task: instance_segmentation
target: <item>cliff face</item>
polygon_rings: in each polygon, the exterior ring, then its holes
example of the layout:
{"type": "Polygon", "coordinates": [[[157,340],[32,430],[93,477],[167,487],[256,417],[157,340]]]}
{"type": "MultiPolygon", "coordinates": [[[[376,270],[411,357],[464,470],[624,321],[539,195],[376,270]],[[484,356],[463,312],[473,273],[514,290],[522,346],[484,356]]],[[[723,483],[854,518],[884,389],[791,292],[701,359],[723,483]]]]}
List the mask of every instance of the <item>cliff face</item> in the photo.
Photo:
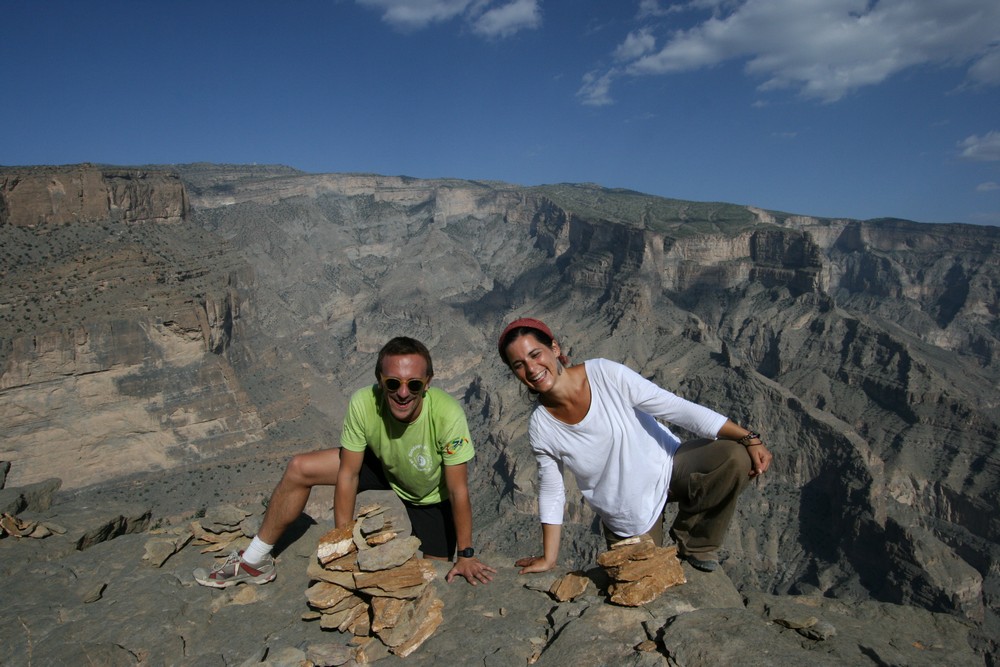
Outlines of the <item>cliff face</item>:
{"type": "Polygon", "coordinates": [[[2,458],[17,461],[10,481],[20,485],[53,476],[62,478],[68,490],[133,473],[166,468],[215,454],[261,437],[261,421],[225,359],[209,352],[193,312],[187,330],[174,321],[167,326],[161,323],[125,321],[63,333],[54,332],[14,342],[2,378],[3,401],[0,405],[0,420],[6,425],[2,458]]]}
{"type": "Polygon", "coordinates": [[[8,481],[23,484],[58,476],[68,489],[197,460],[262,438],[261,419],[225,356],[239,332],[245,300],[238,285],[253,275],[234,258],[221,258],[218,242],[187,221],[188,203],[183,186],[175,173],[82,167],[0,171],[4,260],[0,321],[0,459],[16,462],[8,481]]]}
{"type": "MultiPolygon", "coordinates": [[[[517,314],[545,318],[575,361],[601,356],[624,362],[664,386],[762,432],[776,456],[775,467],[746,493],[728,541],[727,571],[738,584],[780,593],[808,593],[909,603],[973,619],[995,637],[1000,528],[992,510],[1000,501],[998,359],[1000,340],[1000,230],[970,226],[820,219],[737,206],[676,201],[594,186],[517,187],[496,183],[357,175],[304,175],[287,169],[191,165],[177,168],[190,200],[189,217],[171,225],[110,220],[93,225],[0,226],[32,260],[1,269],[37,301],[5,292],[0,307],[4,331],[4,404],[32,403],[15,416],[3,416],[3,459],[15,460],[11,475],[56,431],[41,397],[47,385],[73,396],[81,416],[86,396],[100,395],[102,414],[118,414],[119,430],[93,438],[76,456],[107,459],[108,442],[134,448],[135,470],[197,460],[228,447],[226,461],[239,460],[239,443],[292,444],[301,449],[337,443],[346,396],[373,378],[374,354],[391,335],[409,334],[427,342],[435,358],[435,382],[464,401],[478,452],[472,479],[479,546],[522,557],[535,539],[535,468],[525,433],[529,404],[495,354],[495,335],[517,314]],[[168,233],[183,226],[188,241],[168,233]]],[[[584,565],[600,548],[591,513],[570,485],[564,541],[566,558],[584,565]]]]}
{"type": "Polygon", "coordinates": [[[0,225],[34,226],[115,220],[135,222],[179,222],[187,216],[188,204],[185,189],[175,173],[136,170],[97,168],[89,164],[71,167],[41,167],[0,172],[0,225]]]}

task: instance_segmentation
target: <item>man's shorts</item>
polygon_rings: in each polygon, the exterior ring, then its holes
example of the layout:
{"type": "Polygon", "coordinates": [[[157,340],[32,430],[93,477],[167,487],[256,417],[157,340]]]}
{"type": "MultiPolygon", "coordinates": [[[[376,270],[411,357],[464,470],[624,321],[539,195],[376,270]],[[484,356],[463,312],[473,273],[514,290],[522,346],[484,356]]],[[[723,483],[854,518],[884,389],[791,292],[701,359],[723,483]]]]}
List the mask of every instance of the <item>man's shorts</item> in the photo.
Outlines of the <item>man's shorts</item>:
{"type": "MultiPolygon", "coordinates": [[[[457,542],[451,504],[449,500],[429,505],[416,505],[401,499],[410,520],[413,535],[421,540],[421,550],[425,556],[431,556],[450,560],[455,553],[457,542]]],[[[366,449],[363,463],[359,476],[358,491],[375,490],[391,490],[382,465],[370,449],[366,449]]]]}

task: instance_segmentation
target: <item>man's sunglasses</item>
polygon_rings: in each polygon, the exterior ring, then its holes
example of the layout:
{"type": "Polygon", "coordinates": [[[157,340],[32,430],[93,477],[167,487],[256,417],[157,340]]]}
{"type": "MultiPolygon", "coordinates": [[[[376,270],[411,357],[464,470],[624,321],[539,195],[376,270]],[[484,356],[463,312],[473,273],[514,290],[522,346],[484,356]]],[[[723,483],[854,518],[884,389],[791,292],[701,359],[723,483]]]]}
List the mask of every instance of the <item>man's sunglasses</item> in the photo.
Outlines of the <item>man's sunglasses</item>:
{"type": "Polygon", "coordinates": [[[410,393],[417,394],[423,390],[427,383],[425,380],[413,378],[404,381],[399,378],[393,377],[381,376],[382,382],[385,388],[391,392],[395,392],[399,390],[401,386],[405,383],[410,393]]]}

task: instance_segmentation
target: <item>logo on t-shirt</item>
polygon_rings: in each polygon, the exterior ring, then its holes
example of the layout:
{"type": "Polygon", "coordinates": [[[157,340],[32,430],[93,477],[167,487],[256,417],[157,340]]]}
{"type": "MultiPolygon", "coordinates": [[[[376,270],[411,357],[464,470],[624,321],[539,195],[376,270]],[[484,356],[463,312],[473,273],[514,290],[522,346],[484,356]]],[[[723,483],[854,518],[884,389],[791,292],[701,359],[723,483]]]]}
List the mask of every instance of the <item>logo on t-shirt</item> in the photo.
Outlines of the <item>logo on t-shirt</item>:
{"type": "Polygon", "coordinates": [[[465,445],[469,443],[469,440],[463,436],[455,439],[446,444],[444,451],[445,455],[450,456],[454,455],[465,445]]]}
{"type": "Polygon", "coordinates": [[[417,444],[409,451],[408,458],[413,467],[423,472],[428,472],[431,470],[432,466],[430,459],[427,454],[427,448],[422,444],[417,444]]]}

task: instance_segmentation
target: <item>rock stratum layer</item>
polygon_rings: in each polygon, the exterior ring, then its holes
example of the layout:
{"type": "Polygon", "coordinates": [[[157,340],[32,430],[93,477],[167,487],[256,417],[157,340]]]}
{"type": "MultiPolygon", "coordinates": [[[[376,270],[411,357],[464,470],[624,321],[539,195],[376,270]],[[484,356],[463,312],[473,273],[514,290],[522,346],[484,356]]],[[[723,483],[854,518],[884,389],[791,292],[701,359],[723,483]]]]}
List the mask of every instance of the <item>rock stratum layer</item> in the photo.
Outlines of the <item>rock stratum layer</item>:
{"type": "MultiPolygon", "coordinates": [[[[776,457],[775,467],[746,493],[730,534],[724,567],[741,589],[906,603],[975,623],[976,650],[996,655],[1000,558],[1000,456],[1000,365],[1000,230],[988,227],[826,219],[732,205],[677,201],[590,185],[520,187],[501,183],[340,174],[304,174],[282,167],[185,165],[158,169],[50,168],[42,178],[94,184],[84,200],[126,201],[111,194],[117,173],[148,180],[134,191],[166,193],[183,184],[173,203],[151,210],[160,195],[128,198],[142,206],[67,218],[65,212],[92,208],[61,205],[55,218],[52,192],[16,169],[0,169],[3,292],[0,296],[0,459],[11,461],[8,487],[61,476],[65,488],[118,484],[122,473],[209,466],[224,450],[226,465],[277,452],[336,444],[347,395],[372,379],[375,351],[392,335],[409,334],[426,342],[435,356],[435,382],[465,402],[478,453],[472,476],[478,547],[514,556],[539,541],[534,502],[535,468],[525,433],[529,405],[495,354],[495,336],[509,318],[529,314],[548,321],[576,362],[599,355],[623,362],[686,398],[706,404],[763,433],[776,457]]],[[[599,550],[592,514],[571,488],[564,537],[566,559],[587,566],[599,550]]],[[[194,489],[188,498],[163,500],[178,513],[203,500],[194,489]]],[[[243,480],[267,489],[281,472],[271,469],[269,479],[243,480]]]]}

